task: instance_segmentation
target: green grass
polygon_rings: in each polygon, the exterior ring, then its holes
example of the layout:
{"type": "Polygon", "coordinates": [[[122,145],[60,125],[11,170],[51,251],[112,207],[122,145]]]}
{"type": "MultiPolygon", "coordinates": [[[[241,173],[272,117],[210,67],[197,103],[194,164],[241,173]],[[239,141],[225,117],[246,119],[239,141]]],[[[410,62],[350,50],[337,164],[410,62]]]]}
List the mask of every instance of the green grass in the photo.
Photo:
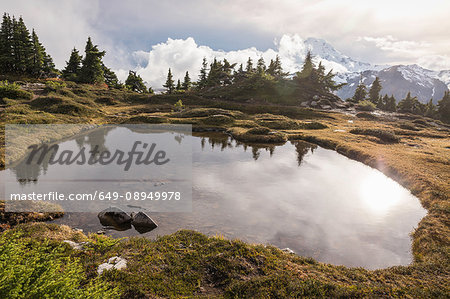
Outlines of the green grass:
{"type": "Polygon", "coordinates": [[[99,279],[94,279],[88,280],[86,276],[80,259],[70,255],[67,246],[60,243],[51,242],[47,240],[37,241],[31,238],[27,238],[19,231],[8,231],[0,234],[0,298],[7,298],[113,298],[118,296],[119,291],[106,282],[99,279]]]}

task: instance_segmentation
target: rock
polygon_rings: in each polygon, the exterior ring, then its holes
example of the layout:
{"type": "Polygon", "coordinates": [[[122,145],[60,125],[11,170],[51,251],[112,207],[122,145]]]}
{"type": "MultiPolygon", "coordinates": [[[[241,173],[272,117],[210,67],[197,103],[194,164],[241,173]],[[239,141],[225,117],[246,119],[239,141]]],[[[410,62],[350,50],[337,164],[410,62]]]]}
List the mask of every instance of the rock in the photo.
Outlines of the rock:
{"type": "Polygon", "coordinates": [[[76,228],[72,229],[76,232],[83,232],[83,229],[76,228]]]}
{"type": "Polygon", "coordinates": [[[289,248],[285,248],[283,249],[282,250],[282,251],[290,254],[295,254],[295,252],[289,248]]]}
{"type": "Polygon", "coordinates": [[[148,232],[158,227],[158,225],[145,213],[140,211],[140,212],[131,214],[132,219],[131,223],[134,227],[139,233],[143,233],[148,232]]]}
{"type": "Polygon", "coordinates": [[[308,106],[308,102],[304,101],[306,102],[301,102],[300,106],[303,107],[307,107],[308,106]]]}
{"type": "Polygon", "coordinates": [[[114,269],[119,270],[126,269],[127,267],[127,260],[123,258],[115,256],[115,257],[110,258],[107,263],[102,263],[104,264],[99,265],[97,271],[98,275],[101,275],[105,270],[109,270],[114,269]]]}
{"type": "Polygon", "coordinates": [[[310,106],[314,106],[312,107],[317,106],[317,102],[316,101],[312,101],[310,104],[310,106]]]}
{"type": "Polygon", "coordinates": [[[329,105],[325,105],[321,107],[323,108],[321,109],[324,109],[329,110],[333,108],[329,105]]]}
{"type": "Polygon", "coordinates": [[[100,230],[96,232],[97,234],[101,235],[105,234],[105,231],[104,230],[100,230]]]}
{"type": "Polygon", "coordinates": [[[314,95],[313,98],[314,100],[318,100],[320,97],[318,95],[314,95]]]}
{"type": "Polygon", "coordinates": [[[77,243],[73,241],[69,240],[64,240],[63,242],[68,244],[74,249],[78,250],[82,250],[84,249],[83,245],[85,244],[83,243],[77,243]]]}
{"type": "Polygon", "coordinates": [[[125,230],[131,228],[131,217],[125,212],[119,208],[115,207],[110,207],[98,213],[98,217],[102,225],[107,226],[111,226],[118,230],[125,230]]]}

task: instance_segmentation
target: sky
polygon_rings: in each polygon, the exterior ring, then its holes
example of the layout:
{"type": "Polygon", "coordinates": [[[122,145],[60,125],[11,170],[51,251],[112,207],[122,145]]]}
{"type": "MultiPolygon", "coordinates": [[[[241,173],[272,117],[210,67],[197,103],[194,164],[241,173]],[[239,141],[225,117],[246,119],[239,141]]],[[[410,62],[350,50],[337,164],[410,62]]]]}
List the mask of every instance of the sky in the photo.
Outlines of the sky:
{"type": "MultiPolygon", "coordinates": [[[[201,0],[180,1],[176,0],[32,0],[0,0],[2,10],[17,17],[21,15],[29,28],[34,28],[58,67],[63,68],[72,48],[83,50],[87,37],[91,36],[100,49],[106,50],[105,63],[114,70],[123,81],[130,69],[135,69],[149,84],[158,88],[164,80],[168,68],[172,66],[175,78],[182,78],[187,69],[195,80],[203,56],[211,59],[215,56],[239,63],[245,61],[249,56],[256,59],[261,56],[267,61],[282,51],[289,53],[298,51],[299,41],[311,37],[324,39],[339,51],[356,60],[376,64],[416,64],[435,70],[450,69],[450,17],[450,0],[380,0],[376,1],[330,0],[201,0]]],[[[295,61],[285,58],[282,62],[295,70],[295,61]]]]}

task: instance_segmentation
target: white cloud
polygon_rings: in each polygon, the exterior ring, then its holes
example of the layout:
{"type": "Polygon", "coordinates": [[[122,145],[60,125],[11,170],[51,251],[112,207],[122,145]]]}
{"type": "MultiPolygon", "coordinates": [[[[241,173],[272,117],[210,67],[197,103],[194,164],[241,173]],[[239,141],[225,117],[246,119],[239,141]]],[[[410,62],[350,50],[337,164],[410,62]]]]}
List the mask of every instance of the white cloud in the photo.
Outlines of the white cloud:
{"type": "MultiPolygon", "coordinates": [[[[173,39],[169,38],[167,42],[154,45],[149,52],[139,51],[133,53],[132,55],[140,66],[137,71],[149,85],[157,89],[161,88],[165,81],[167,76],[168,69],[171,68],[175,80],[184,78],[185,72],[188,71],[192,80],[197,80],[202,61],[205,56],[210,64],[215,57],[219,60],[227,59],[231,63],[237,63],[236,70],[242,62],[244,69],[249,56],[253,61],[255,67],[257,61],[261,56],[265,61],[266,65],[279,54],[284,70],[292,73],[297,71],[301,68],[301,64],[307,51],[302,39],[297,35],[284,35],[281,39],[275,43],[277,50],[269,49],[265,51],[261,51],[253,47],[241,50],[231,51],[214,50],[207,46],[198,45],[192,37],[185,39],[173,39]]],[[[125,80],[127,72],[123,70],[118,70],[117,72],[120,79],[125,80]]],[[[333,64],[329,63],[328,67],[332,68],[333,64]]]]}
{"type": "Polygon", "coordinates": [[[379,48],[384,51],[398,52],[402,54],[411,55],[415,56],[421,54],[428,52],[432,44],[425,42],[412,41],[404,40],[399,40],[391,35],[388,35],[384,37],[370,37],[366,36],[358,38],[358,42],[362,40],[373,43],[379,48]]]}

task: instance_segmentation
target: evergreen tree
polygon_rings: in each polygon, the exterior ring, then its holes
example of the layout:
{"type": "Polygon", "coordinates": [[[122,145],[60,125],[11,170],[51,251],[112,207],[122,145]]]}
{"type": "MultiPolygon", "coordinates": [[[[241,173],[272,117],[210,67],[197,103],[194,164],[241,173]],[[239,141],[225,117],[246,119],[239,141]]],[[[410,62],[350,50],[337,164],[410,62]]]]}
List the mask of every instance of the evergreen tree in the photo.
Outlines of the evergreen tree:
{"type": "Polygon", "coordinates": [[[102,63],[102,68],[104,76],[104,81],[109,87],[116,88],[122,88],[123,86],[119,81],[117,76],[112,70],[105,66],[103,62],[102,63]]]}
{"type": "Polygon", "coordinates": [[[162,86],[166,88],[166,92],[169,94],[172,94],[174,92],[175,88],[173,77],[172,73],[170,68],[169,68],[167,77],[166,82],[166,83],[162,86]]]}
{"type": "Polygon", "coordinates": [[[385,111],[394,112],[396,111],[397,107],[396,100],[394,96],[392,94],[388,99],[384,106],[385,106],[384,109],[385,111]]]}
{"type": "Polygon", "coordinates": [[[76,48],[75,47],[72,51],[69,59],[70,60],[65,63],[67,64],[64,70],[62,70],[62,75],[64,79],[73,81],[77,81],[80,75],[81,70],[81,66],[82,56],[81,56],[76,48]]]}
{"type": "Polygon", "coordinates": [[[94,46],[92,42],[90,37],[89,37],[86,44],[85,49],[85,55],[82,64],[80,75],[80,81],[86,83],[91,83],[91,84],[104,82],[104,73],[102,59],[105,54],[105,51],[99,51],[97,45],[94,46]]]}
{"type": "Polygon", "coordinates": [[[182,84],[182,89],[186,91],[189,90],[192,84],[191,81],[188,71],[186,71],[186,72],[183,83],[182,84]]]}
{"type": "Polygon", "coordinates": [[[199,89],[203,89],[206,86],[207,82],[207,78],[208,74],[207,69],[207,62],[206,57],[204,57],[202,63],[202,67],[200,70],[199,80],[197,82],[197,86],[199,89]]]}
{"type": "Polygon", "coordinates": [[[271,60],[268,68],[267,69],[267,73],[271,75],[277,79],[282,79],[288,74],[283,72],[280,59],[278,55],[277,55],[275,59],[276,60],[271,60]]]}
{"type": "Polygon", "coordinates": [[[377,104],[377,108],[381,110],[386,110],[386,107],[389,100],[389,98],[387,94],[385,94],[384,97],[380,98],[377,104]]]}
{"type": "Polygon", "coordinates": [[[428,103],[425,106],[425,112],[424,114],[425,116],[433,118],[436,117],[437,111],[436,106],[432,103],[433,99],[430,99],[428,103]]]}
{"type": "Polygon", "coordinates": [[[368,94],[368,100],[377,105],[379,101],[380,95],[380,94],[382,87],[380,81],[378,77],[376,77],[374,82],[373,82],[368,94]]]}
{"type": "Polygon", "coordinates": [[[12,45],[13,35],[13,25],[11,17],[5,13],[3,17],[2,23],[0,29],[0,73],[9,73],[13,71],[13,49],[12,45]]]}
{"type": "Polygon", "coordinates": [[[407,95],[407,96],[398,103],[398,107],[397,108],[399,112],[406,113],[420,114],[421,109],[417,97],[412,97],[409,91],[407,95]]]}
{"type": "Polygon", "coordinates": [[[36,33],[33,28],[32,33],[32,40],[33,48],[32,63],[31,72],[35,75],[39,76],[43,68],[44,60],[45,50],[40,42],[36,33]]]}
{"type": "Polygon", "coordinates": [[[129,74],[125,82],[125,86],[130,90],[140,93],[146,93],[147,91],[147,89],[142,79],[139,74],[138,76],[135,71],[131,71],[130,69],[129,74]]]}
{"type": "Polygon", "coordinates": [[[181,91],[182,89],[182,87],[180,79],[178,79],[177,82],[176,88],[174,88],[178,91],[181,91]]]}
{"type": "Polygon", "coordinates": [[[249,57],[247,62],[245,71],[247,75],[249,75],[253,73],[254,72],[253,63],[252,59],[249,57]]]}
{"type": "Polygon", "coordinates": [[[353,96],[351,101],[355,103],[359,103],[361,101],[365,100],[367,95],[366,86],[361,82],[360,82],[356,89],[354,96],[353,96]]]}
{"type": "Polygon", "coordinates": [[[264,57],[260,57],[257,62],[257,73],[260,74],[264,74],[266,70],[265,62],[263,58],[264,57]]]}
{"type": "Polygon", "coordinates": [[[314,64],[312,60],[312,55],[311,51],[308,51],[306,55],[305,60],[303,64],[302,69],[301,71],[297,73],[297,77],[301,79],[310,77],[313,72],[314,68],[315,68],[314,64]]]}
{"type": "Polygon", "coordinates": [[[450,92],[446,91],[442,99],[438,101],[437,109],[439,116],[441,120],[447,123],[450,123],[450,92]]]}
{"type": "Polygon", "coordinates": [[[25,25],[22,17],[21,16],[17,22],[13,16],[13,40],[14,66],[14,71],[18,73],[25,74],[31,71],[33,52],[33,46],[30,34],[28,30],[25,25]]]}
{"type": "Polygon", "coordinates": [[[210,68],[208,73],[207,82],[206,86],[211,87],[217,86],[221,85],[222,67],[222,65],[215,57],[213,61],[210,65],[210,68]]]}
{"type": "Polygon", "coordinates": [[[233,75],[233,71],[236,64],[237,63],[231,64],[229,63],[227,59],[224,59],[222,66],[220,78],[221,82],[221,84],[226,85],[231,85],[232,83],[233,75]]]}

